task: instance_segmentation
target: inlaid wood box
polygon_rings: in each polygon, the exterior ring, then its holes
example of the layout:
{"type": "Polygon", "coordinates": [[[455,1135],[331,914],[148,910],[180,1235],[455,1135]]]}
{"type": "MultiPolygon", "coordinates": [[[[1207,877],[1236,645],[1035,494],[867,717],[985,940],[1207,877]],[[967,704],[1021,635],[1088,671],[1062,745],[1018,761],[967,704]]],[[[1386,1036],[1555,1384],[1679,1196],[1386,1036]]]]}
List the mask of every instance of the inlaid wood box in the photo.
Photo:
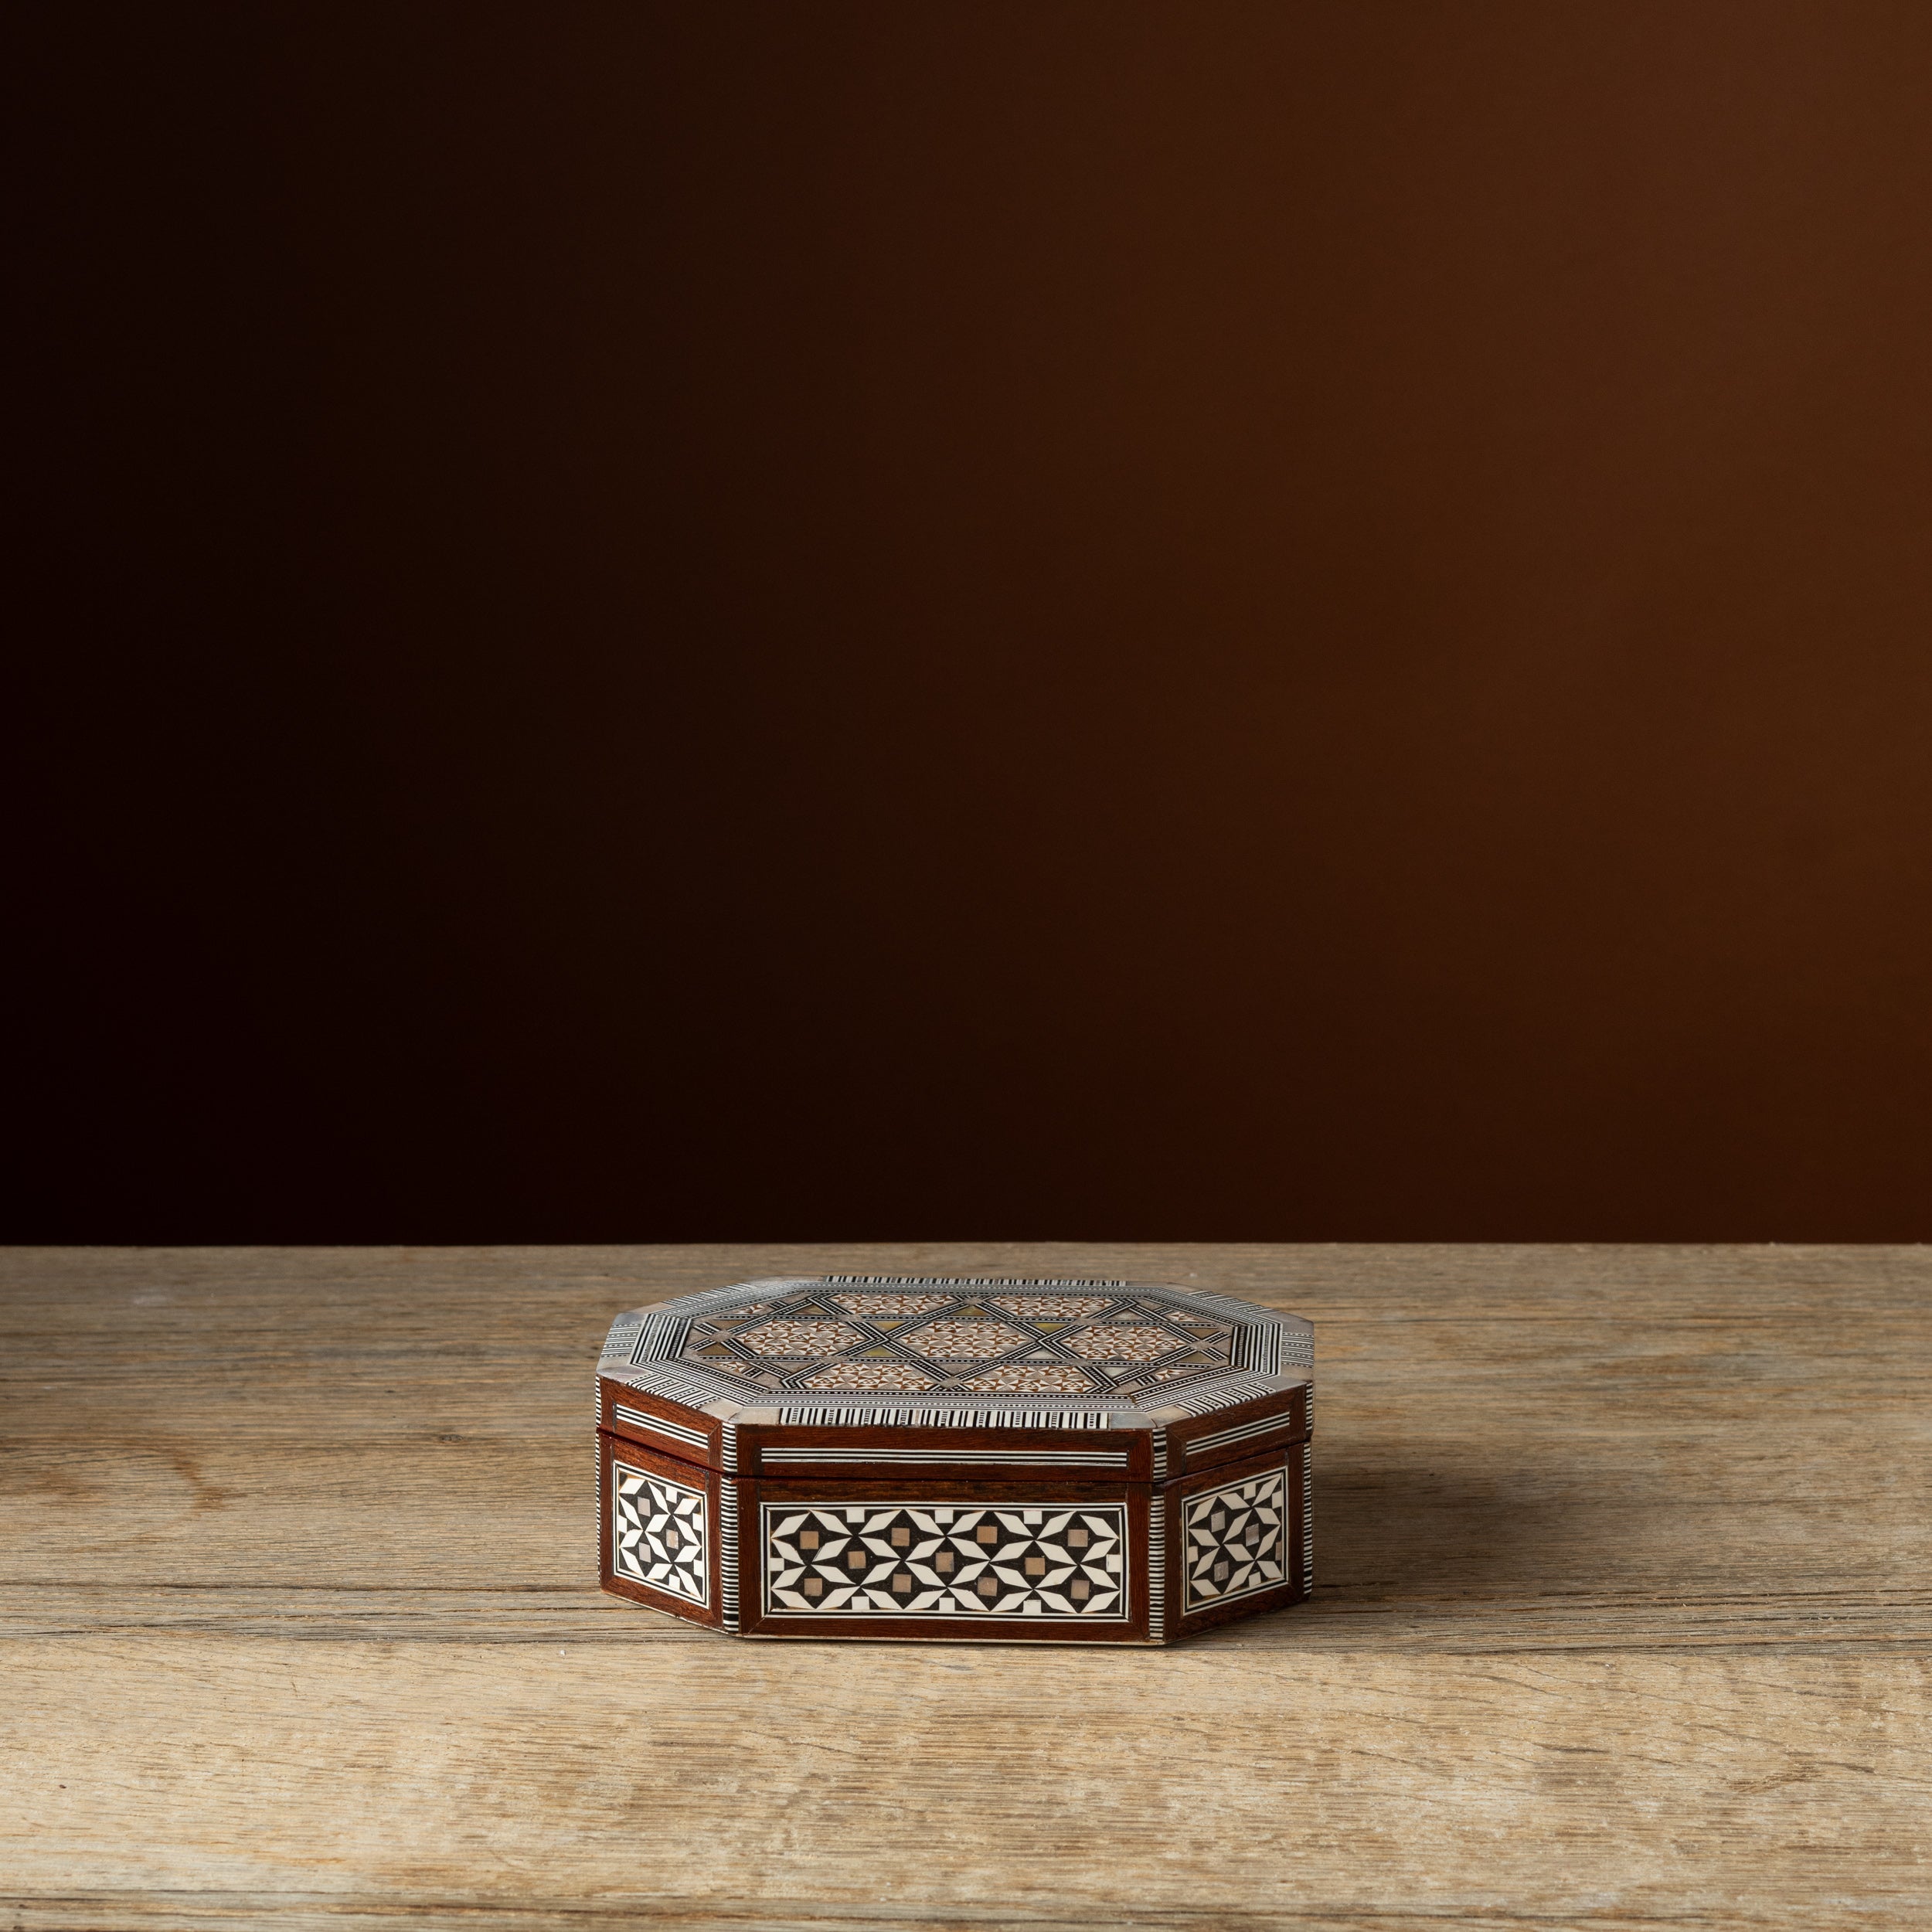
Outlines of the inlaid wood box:
{"type": "Polygon", "coordinates": [[[606,1590],[725,1631],[747,1637],[1161,1643],[1301,1599],[1311,1588],[1312,1328],[1308,1322],[1212,1292],[1118,1281],[830,1276],[757,1280],[621,1315],[604,1345],[597,1379],[601,1580],[606,1590]]]}

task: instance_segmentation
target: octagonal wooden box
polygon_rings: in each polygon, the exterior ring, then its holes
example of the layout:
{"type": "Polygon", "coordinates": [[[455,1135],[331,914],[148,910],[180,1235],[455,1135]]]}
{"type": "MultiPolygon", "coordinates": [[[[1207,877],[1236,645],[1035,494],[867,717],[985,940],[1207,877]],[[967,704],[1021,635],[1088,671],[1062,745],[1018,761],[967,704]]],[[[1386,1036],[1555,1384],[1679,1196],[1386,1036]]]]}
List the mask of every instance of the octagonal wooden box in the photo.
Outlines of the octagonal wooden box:
{"type": "Polygon", "coordinates": [[[719,1630],[748,1637],[1162,1643],[1304,1597],[1311,1579],[1311,1324],[1212,1292],[1113,1281],[828,1276],[752,1281],[621,1315],[605,1342],[597,1379],[601,1577],[604,1590],[719,1630]]]}

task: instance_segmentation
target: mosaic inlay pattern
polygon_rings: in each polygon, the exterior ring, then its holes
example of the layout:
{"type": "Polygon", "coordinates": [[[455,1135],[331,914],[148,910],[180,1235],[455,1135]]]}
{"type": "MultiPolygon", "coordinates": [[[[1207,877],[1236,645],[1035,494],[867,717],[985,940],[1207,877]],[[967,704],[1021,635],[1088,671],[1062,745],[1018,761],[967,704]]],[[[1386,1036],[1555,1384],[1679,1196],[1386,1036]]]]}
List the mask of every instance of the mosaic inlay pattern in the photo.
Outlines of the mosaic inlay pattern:
{"type": "Polygon", "coordinates": [[[893,1292],[846,1292],[832,1296],[831,1300],[840,1308],[865,1316],[906,1317],[933,1312],[950,1305],[954,1298],[946,1294],[893,1292]]]}
{"type": "Polygon", "coordinates": [[[774,1321],[740,1331],[739,1338],[743,1345],[762,1356],[793,1358],[835,1355],[866,1339],[862,1332],[838,1321],[774,1321]]]}
{"type": "Polygon", "coordinates": [[[1021,1362],[986,1370],[964,1379],[954,1386],[969,1390],[988,1393],[1017,1392],[1080,1393],[1090,1390],[1093,1383],[1083,1369],[1070,1366],[1021,1362]]]}
{"type": "Polygon", "coordinates": [[[1286,1469],[1277,1468],[1188,1498],[1185,1502],[1185,1609],[1195,1610],[1275,1587],[1286,1580],[1287,1496],[1286,1469]]]}
{"type": "Polygon", "coordinates": [[[613,1567],[617,1574],[702,1606],[708,1604],[707,1498],[705,1492],[614,1461],[614,1492],[613,1567]]]}
{"type": "Polygon", "coordinates": [[[1001,1320],[934,1320],[905,1332],[905,1343],[924,1359],[937,1362],[986,1360],[1002,1357],[1031,1343],[1031,1335],[1001,1320]]]}
{"type": "Polygon", "coordinates": [[[1121,1396],[1229,1372],[1236,1321],[1134,1293],[955,1290],[874,1291],[803,1284],[781,1298],[702,1315],[691,1322],[677,1359],[766,1389],[1121,1396]]]}
{"type": "Polygon", "coordinates": [[[805,1377],[797,1385],[803,1388],[822,1390],[857,1389],[895,1391],[925,1389],[937,1386],[937,1378],[900,1361],[869,1362],[862,1361],[838,1362],[805,1377]]]}
{"type": "Polygon", "coordinates": [[[1090,1360],[1138,1363],[1159,1360],[1174,1352],[1172,1336],[1164,1329],[1105,1323],[1070,1335],[1067,1345],[1076,1354],[1090,1360]]]}
{"type": "Polygon", "coordinates": [[[770,1614],[951,1619],[995,1615],[1100,1621],[1125,1620],[1125,1505],[985,1507],[958,1504],[828,1503],[763,1505],[764,1608],[770,1614]]]}
{"type": "Polygon", "coordinates": [[[1026,1297],[1007,1295],[988,1297],[992,1306],[1028,1320],[1075,1320],[1106,1311],[1113,1304],[1104,1298],[1043,1294],[1026,1297]]]}

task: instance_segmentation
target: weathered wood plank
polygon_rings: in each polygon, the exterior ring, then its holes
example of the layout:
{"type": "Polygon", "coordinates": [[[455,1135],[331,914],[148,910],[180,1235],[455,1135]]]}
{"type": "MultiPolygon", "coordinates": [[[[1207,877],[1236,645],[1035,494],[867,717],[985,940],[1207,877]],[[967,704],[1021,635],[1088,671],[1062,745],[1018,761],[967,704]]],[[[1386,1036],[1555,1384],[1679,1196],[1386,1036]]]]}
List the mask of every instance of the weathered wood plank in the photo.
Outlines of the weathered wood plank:
{"type": "Polygon", "coordinates": [[[828,1646],[419,1647],[213,1638],[191,1643],[80,1638],[9,1668],[9,1745],[19,1835],[8,1854],[17,1890],[335,1888],[347,1896],[430,1892],[512,1901],[529,1888],[598,1905],[892,1902],[916,1918],[961,1901],[1104,1920],[1137,1905],[1359,1915],[1372,1909],[1613,1914],[1723,1925],[1753,1897],[1900,1915],[1932,1908],[1922,1843],[1932,1784],[1923,1658],[1833,1658],[1792,1670],[1749,1658],[1554,1657],[1463,1659],[1188,1650],[1152,1671],[1073,1648],[1018,1667],[991,1648],[849,1652],[828,1646]],[[72,1723],[76,1685],[97,1685],[94,1723],[72,1723]]]}
{"type": "Polygon", "coordinates": [[[844,1926],[1610,1925],[1920,1924],[1932,1911],[1927,1674],[1932,1668],[1932,1255],[1924,1250],[1317,1249],[968,1245],[724,1250],[49,1252],[0,1254],[0,1900],[22,1926],[844,1926]],[[617,1308],[751,1274],[815,1270],[1097,1274],[1201,1282],[1308,1314],[1318,1322],[1317,1599],[1163,1654],[736,1644],[599,1597],[594,1588],[589,1383],[597,1340],[617,1308]]]}

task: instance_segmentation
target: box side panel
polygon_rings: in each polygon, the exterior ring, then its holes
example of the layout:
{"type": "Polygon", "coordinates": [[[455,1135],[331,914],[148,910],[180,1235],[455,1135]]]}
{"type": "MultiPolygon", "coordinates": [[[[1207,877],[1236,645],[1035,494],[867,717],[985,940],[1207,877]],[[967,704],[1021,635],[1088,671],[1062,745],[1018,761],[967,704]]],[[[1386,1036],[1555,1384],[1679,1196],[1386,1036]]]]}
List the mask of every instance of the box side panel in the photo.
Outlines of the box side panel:
{"type": "Polygon", "coordinates": [[[1311,1388],[1308,1383],[1298,1383],[1236,1405],[1168,1423],[1166,1431],[1168,1478],[1234,1462],[1306,1437],[1309,1430],[1311,1388]]]}
{"type": "Polygon", "coordinates": [[[600,1430],[600,1582],[604,1590],[712,1628],[725,1628],[736,1589],[726,1591],[727,1573],[735,1587],[736,1577],[724,1555],[725,1515],[723,1481],[718,1473],[600,1430]]]}
{"type": "Polygon", "coordinates": [[[629,1385],[619,1377],[600,1373],[597,1383],[597,1420],[600,1428],[658,1451],[715,1469],[723,1467],[723,1426],[716,1417],[629,1385]]]}
{"type": "Polygon", "coordinates": [[[1170,1639],[1187,1636],[1237,1618],[1287,1607],[1304,1598],[1309,1588],[1308,1525],[1308,1445],[1293,1443],[1262,1454],[1223,1464],[1165,1485],[1156,1502],[1165,1514],[1167,1552],[1165,1634],[1170,1639]]]}
{"type": "Polygon", "coordinates": [[[869,1471],[864,1478],[747,1481],[740,1522],[740,1624],[745,1635],[944,1641],[1145,1643],[1149,1640],[1148,1553],[1151,1491],[1147,1485],[962,1478],[909,1471],[869,1471]]]}

